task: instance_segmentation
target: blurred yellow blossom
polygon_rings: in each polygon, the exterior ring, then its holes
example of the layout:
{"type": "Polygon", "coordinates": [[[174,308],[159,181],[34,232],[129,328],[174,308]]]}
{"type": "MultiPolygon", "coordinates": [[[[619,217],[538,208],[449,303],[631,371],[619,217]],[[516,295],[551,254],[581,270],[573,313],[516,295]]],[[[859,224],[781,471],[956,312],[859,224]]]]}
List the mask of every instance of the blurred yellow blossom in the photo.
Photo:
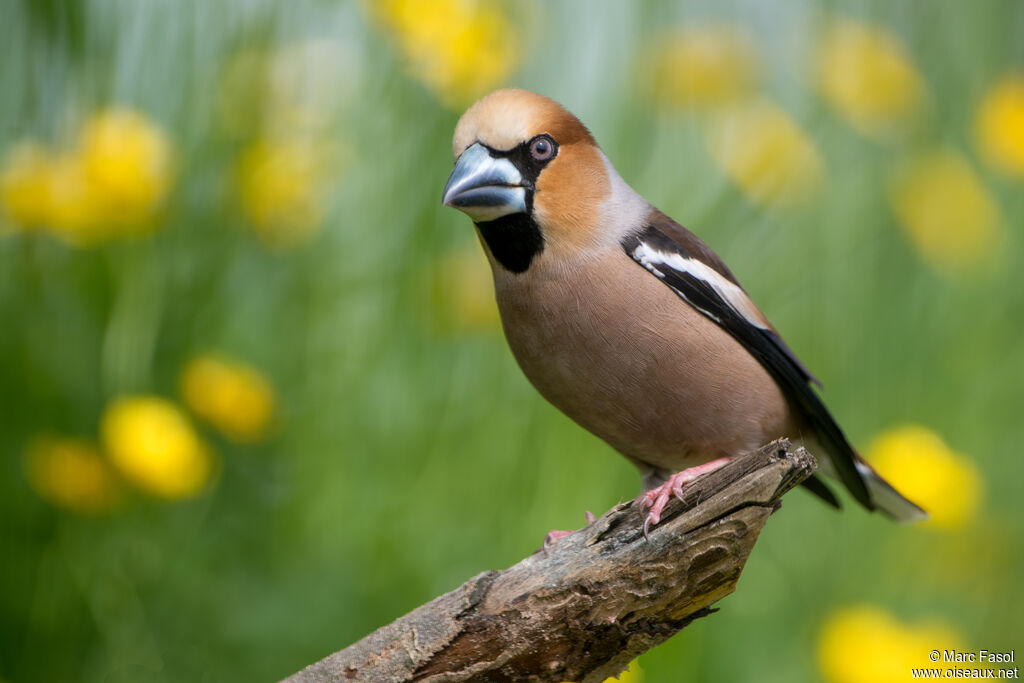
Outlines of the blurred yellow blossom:
{"type": "Polygon", "coordinates": [[[0,185],[0,195],[7,217],[25,229],[46,229],[72,243],[83,244],[95,241],[95,235],[101,230],[96,217],[95,202],[78,158],[70,153],[55,154],[42,146],[29,142],[15,146],[6,159],[0,185]]]}
{"type": "Polygon", "coordinates": [[[157,396],[131,396],[115,400],[107,408],[102,418],[101,429],[103,444],[112,462],[125,478],[151,494],[170,499],[177,499],[193,496],[200,492],[212,475],[212,462],[210,454],[199,439],[185,415],[171,402],[157,396]]]}
{"type": "Polygon", "coordinates": [[[876,437],[867,450],[866,456],[875,468],[900,491],[928,512],[930,518],[924,525],[949,530],[960,528],[975,516],[982,493],[982,479],[973,464],[961,455],[951,450],[938,434],[924,427],[916,425],[905,425],[888,430],[876,437]]]}
{"type": "Polygon", "coordinates": [[[449,106],[460,109],[481,95],[501,85],[521,61],[521,37],[517,26],[506,13],[507,6],[476,0],[380,0],[365,2],[372,14],[395,35],[411,72],[433,90],[438,97],[449,106]]]}
{"type": "Polygon", "coordinates": [[[48,223],[50,218],[48,207],[50,202],[52,161],[49,151],[37,143],[29,141],[14,146],[7,154],[0,172],[0,202],[6,215],[11,221],[24,228],[36,228],[48,223]]]}
{"type": "Polygon", "coordinates": [[[942,623],[924,623],[912,626],[901,623],[893,616],[880,608],[864,605],[844,608],[833,613],[823,625],[819,638],[818,651],[819,663],[825,679],[831,683],[884,683],[908,681],[912,679],[911,668],[933,668],[937,665],[928,658],[932,650],[956,649],[963,652],[962,639],[953,629],[942,623]]]}
{"type": "Polygon", "coordinates": [[[925,90],[922,79],[899,40],[882,27],[867,25],[847,18],[834,21],[822,34],[817,63],[817,85],[825,100],[843,116],[849,124],[865,135],[876,138],[885,138],[905,128],[922,105],[925,90]]]}
{"type": "Polygon", "coordinates": [[[52,161],[50,180],[49,228],[58,236],[70,243],[79,246],[87,246],[95,244],[113,236],[115,232],[112,225],[102,220],[95,195],[89,185],[78,156],[70,153],[63,153],[52,161]]]}
{"type": "Polygon", "coordinates": [[[439,259],[432,270],[430,276],[434,298],[432,307],[436,314],[435,322],[444,330],[465,331],[489,331],[500,330],[500,319],[494,295],[491,271],[484,254],[476,244],[470,244],[453,250],[439,259]]]}
{"type": "Polygon", "coordinates": [[[713,161],[755,202],[776,207],[790,207],[806,201],[819,188],[824,171],[823,164],[815,144],[799,126],[778,106],[768,101],[760,100],[741,107],[731,109],[715,119],[708,131],[707,144],[713,161]]]}
{"type": "Polygon", "coordinates": [[[96,204],[96,221],[111,224],[125,233],[146,231],[153,227],[152,219],[168,191],[171,183],[171,159],[169,143],[163,131],[140,112],[129,109],[110,109],[99,113],[86,122],[81,135],[77,152],[91,193],[96,204]]]}
{"type": "Polygon", "coordinates": [[[993,86],[985,96],[978,108],[976,116],[976,133],[982,153],[990,163],[1003,171],[1024,178],[1024,72],[1007,77],[993,86]]]}
{"type": "Polygon", "coordinates": [[[26,454],[26,470],[28,481],[39,495],[47,501],[80,513],[94,514],[108,511],[119,499],[120,486],[109,464],[93,444],[83,440],[68,438],[44,437],[31,444],[26,454]]]}
{"type": "Polygon", "coordinates": [[[193,359],[184,367],[181,378],[181,390],[185,403],[194,413],[207,421],[231,438],[240,442],[254,442],[266,435],[274,414],[275,401],[273,392],[267,380],[254,368],[238,362],[205,354],[193,359]]]}
{"type": "Polygon", "coordinates": [[[237,166],[238,191],[243,208],[259,236],[268,246],[286,248],[296,246],[307,241],[321,225],[326,212],[327,191],[335,170],[331,150],[321,142],[303,136],[293,137],[264,137],[250,144],[242,153],[237,166]]]}
{"type": "Polygon", "coordinates": [[[637,661],[633,660],[629,665],[627,669],[616,677],[610,677],[602,683],[642,683],[644,678],[643,671],[640,667],[637,661]]]}
{"type": "Polygon", "coordinates": [[[0,201],[9,217],[23,226],[47,228],[73,245],[88,245],[117,236],[147,232],[155,227],[155,215],[169,189],[171,181],[170,146],[163,131],[137,111],[112,109],[99,112],[84,123],[74,148],[54,152],[31,142],[18,145],[8,154],[0,181],[0,201]]]}
{"type": "Polygon", "coordinates": [[[899,167],[889,188],[889,199],[895,213],[914,246],[933,267],[949,271],[966,270],[990,263],[997,255],[1004,229],[998,206],[968,161],[951,150],[936,150],[918,156],[899,167]]]}
{"type": "Polygon", "coordinates": [[[749,95],[756,82],[758,74],[758,57],[751,38],[737,27],[725,23],[688,27],[674,31],[658,42],[652,52],[645,71],[650,74],[651,95],[659,103],[675,106],[713,106],[729,104],[749,95]]]}

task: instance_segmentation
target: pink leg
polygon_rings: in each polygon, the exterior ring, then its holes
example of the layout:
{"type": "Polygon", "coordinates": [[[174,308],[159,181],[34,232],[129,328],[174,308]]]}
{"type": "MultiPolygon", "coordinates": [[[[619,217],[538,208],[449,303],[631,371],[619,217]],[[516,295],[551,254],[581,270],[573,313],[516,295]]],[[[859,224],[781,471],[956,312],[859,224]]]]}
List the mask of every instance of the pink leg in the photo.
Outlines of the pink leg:
{"type": "MultiPolygon", "coordinates": [[[[543,549],[546,550],[556,541],[573,533],[573,530],[551,530],[546,535],[543,542],[543,549]]],[[[588,525],[594,522],[596,518],[591,511],[585,511],[585,518],[588,525]]]]}
{"type": "Polygon", "coordinates": [[[546,550],[552,543],[575,532],[574,530],[550,530],[546,535],[543,541],[543,546],[546,550]]]}
{"type": "Polygon", "coordinates": [[[701,465],[689,468],[674,474],[663,484],[642,494],[637,500],[640,505],[642,511],[650,506],[650,511],[644,523],[644,534],[646,538],[650,527],[659,523],[663,509],[672,495],[683,502],[682,487],[686,484],[691,482],[701,475],[711,472],[723,466],[730,460],[726,457],[722,457],[701,465]]]}

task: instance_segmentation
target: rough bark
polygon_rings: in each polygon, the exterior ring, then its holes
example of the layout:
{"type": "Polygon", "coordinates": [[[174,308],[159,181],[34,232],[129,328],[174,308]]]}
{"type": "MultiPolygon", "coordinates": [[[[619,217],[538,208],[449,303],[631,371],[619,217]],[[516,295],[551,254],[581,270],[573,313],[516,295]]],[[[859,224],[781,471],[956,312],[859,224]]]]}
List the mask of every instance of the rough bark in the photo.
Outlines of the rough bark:
{"type": "Polygon", "coordinates": [[[767,517],[781,505],[780,496],[811,475],[817,463],[807,452],[780,439],[699,479],[685,489],[686,502],[672,501],[647,541],[642,534],[643,515],[630,503],[619,504],[586,527],[503,571],[485,572],[349,646],[289,677],[289,683],[318,683],[328,681],[579,681],[590,683],[620,673],[633,658],[675,634],[693,620],[712,613],[711,605],[732,591],[767,517]]]}

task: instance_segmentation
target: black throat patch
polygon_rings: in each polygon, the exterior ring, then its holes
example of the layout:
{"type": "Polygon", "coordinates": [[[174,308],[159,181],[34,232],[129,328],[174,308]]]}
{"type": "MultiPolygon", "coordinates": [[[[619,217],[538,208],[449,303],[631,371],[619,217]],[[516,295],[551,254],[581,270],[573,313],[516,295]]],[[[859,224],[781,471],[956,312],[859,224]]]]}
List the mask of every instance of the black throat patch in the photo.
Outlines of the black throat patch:
{"type": "Polygon", "coordinates": [[[508,214],[492,221],[476,223],[476,226],[494,257],[504,268],[514,273],[521,273],[527,270],[535,256],[544,250],[544,241],[540,228],[530,215],[526,213],[508,214]]]}
{"type": "Polygon", "coordinates": [[[494,257],[505,270],[518,274],[526,271],[534,258],[544,249],[544,238],[539,226],[533,218],[533,201],[537,180],[541,172],[558,154],[559,147],[556,141],[545,132],[506,151],[485,147],[493,158],[507,158],[519,171],[525,192],[526,212],[506,215],[494,220],[475,224],[494,257]],[[536,159],[531,154],[531,145],[542,137],[550,143],[552,152],[548,158],[536,159]]]}

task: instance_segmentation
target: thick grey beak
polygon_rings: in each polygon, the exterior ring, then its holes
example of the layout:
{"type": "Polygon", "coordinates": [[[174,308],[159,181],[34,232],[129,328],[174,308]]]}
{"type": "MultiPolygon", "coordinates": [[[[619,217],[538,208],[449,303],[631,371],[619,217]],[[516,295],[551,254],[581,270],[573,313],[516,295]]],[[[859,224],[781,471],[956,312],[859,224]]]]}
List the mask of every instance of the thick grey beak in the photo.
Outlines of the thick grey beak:
{"type": "Polygon", "coordinates": [[[486,148],[475,142],[460,155],[444,190],[443,204],[464,211],[475,223],[490,221],[509,214],[526,212],[526,188],[522,186],[522,175],[508,159],[492,157],[486,148]]]}

